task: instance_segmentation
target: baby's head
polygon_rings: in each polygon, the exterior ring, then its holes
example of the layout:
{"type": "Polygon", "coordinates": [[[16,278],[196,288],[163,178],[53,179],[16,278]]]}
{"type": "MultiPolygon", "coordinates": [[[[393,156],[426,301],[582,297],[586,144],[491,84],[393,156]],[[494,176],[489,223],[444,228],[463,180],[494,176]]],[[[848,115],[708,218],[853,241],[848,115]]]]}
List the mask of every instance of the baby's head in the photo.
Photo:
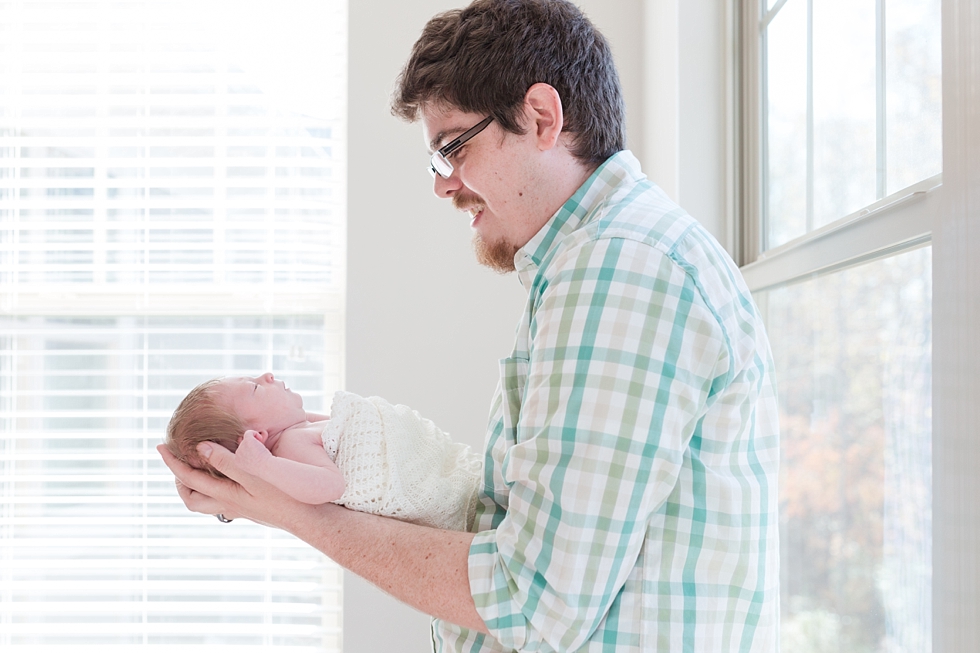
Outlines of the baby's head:
{"type": "Polygon", "coordinates": [[[288,388],[270,372],[256,377],[232,377],[210,380],[194,388],[181,402],[175,411],[167,428],[166,445],[174,456],[195,468],[207,470],[215,476],[222,476],[201,459],[197,452],[197,446],[204,441],[216,442],[234,453],[246,430],[250,429],[275,435],[306,420],[302,397],[288,388]]]}
{"type": "Polygon", "coordinates": [[[212,379],[199,385],[189,392],[177,407],[167,427],[165,443],[169,451],[180,460],[193,467],[205,470],[218,477],[224,476],[202,461],[197,452],[197,445],[206,441],[220,444],[232,452],[236,451],[239,443],[247,427],[244,420],[234,412],[221,391],[224,379],[212,379]]]}

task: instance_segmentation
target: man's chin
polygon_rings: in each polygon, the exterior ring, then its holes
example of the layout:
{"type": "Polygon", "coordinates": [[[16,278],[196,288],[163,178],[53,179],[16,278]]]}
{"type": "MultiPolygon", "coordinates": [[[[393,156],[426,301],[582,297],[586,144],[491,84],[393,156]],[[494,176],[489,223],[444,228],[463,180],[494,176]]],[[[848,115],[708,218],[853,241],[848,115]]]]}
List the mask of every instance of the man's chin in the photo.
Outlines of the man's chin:
{"type": "Polygon", "coordinates": [[[515,271],[514,258],[518,248],[502,240],[489,244],[476,232],[473,237],[473,245],[476,256],[477,262],[501,274],[515,271]]]}

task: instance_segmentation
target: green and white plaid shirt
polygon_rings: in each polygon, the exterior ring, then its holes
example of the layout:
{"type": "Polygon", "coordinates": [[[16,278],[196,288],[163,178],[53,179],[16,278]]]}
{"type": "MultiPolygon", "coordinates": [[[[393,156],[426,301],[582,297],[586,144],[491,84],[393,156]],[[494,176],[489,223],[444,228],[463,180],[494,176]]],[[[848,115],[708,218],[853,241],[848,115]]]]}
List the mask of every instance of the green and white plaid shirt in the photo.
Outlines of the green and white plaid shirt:
{"type": "Polygon", "coordinates": [[[469,557],[470,588],[492,638],[437,620],[432,628],[436,647],[444,651],[566,651],[775,652],[778,647],[777,415],[771,355],[761,317],[736,267],[714,238],[642,175],[635,157],[622,151],[605,162],[516,256],[518,274],[529,295],[512,356],[501,361],[501,377],[488,428],[484,486],[469,557]]]}

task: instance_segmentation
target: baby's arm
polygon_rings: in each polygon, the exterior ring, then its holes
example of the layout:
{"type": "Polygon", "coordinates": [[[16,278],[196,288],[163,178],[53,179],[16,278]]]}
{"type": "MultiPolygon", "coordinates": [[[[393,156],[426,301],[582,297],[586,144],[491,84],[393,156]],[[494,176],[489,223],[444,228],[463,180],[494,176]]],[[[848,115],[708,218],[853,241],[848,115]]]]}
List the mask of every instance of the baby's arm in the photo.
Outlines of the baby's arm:
{"type": "Polygon", "coordinates": [[[266,433],[250,430],[245,433],[236,453],[236,461],[243,470],[268,482],[300,502],[311,504],[321,504],[339,499],[344,493],[345,485],[342,473],[325,451],[319,438],[297,437],[281,440],[277,448],[278,455],[273,455],[264,444],[266,433]]]}

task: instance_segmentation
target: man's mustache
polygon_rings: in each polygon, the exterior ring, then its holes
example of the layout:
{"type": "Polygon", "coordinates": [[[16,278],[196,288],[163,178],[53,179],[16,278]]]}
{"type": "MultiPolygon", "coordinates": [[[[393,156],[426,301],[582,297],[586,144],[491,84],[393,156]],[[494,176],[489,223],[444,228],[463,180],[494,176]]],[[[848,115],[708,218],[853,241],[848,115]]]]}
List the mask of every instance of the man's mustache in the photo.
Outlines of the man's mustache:
{"type": "Polygon", "coordinates": [[[465,211],[472,207],[477,206],[481,207],[485,205],[482,198],[474,194],[458,193],[452,196],[452,203],[455,209],[461,211],[465,211]]]}

